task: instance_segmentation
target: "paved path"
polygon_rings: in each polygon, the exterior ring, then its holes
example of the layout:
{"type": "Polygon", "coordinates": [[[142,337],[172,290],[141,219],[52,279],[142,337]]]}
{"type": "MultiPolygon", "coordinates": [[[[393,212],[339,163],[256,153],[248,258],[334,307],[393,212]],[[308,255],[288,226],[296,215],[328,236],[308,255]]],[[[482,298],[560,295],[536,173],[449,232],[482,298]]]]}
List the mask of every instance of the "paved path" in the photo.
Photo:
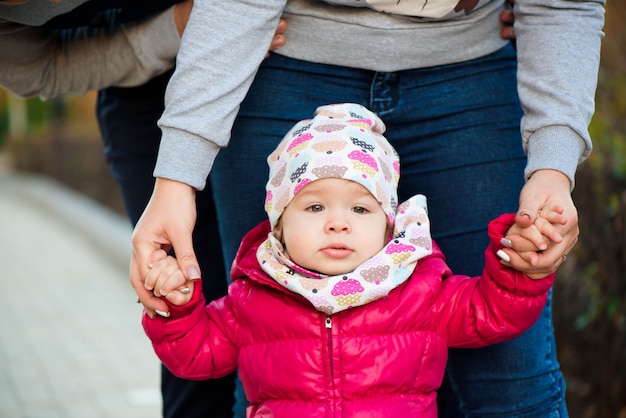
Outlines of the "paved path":
{"type": "Polygon", "coordinates": [[[89,200],[43,178],[0,172],[0,418],[153,418],[160,417],[159,364],[140,326],[141,309],[127,278],[127,270],[131,228],[126,220],[89,200]]]}

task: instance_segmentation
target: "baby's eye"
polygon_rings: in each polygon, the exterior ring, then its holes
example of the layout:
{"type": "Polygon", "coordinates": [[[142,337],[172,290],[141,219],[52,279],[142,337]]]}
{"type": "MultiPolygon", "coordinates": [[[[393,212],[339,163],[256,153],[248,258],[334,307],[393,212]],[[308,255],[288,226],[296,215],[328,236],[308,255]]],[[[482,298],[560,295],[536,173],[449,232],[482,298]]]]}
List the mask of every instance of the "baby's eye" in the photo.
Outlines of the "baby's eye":
{"type": "Polygon", "coordinates": [[[323,210],[323,206],[318,204],[316,204],[308,207],[307,210],[311,211],[312,212],[320,212],[323,210]]]}
{"type": "Polygon", "coordinates": [[[367,209],[363,207],[357,206],[358,207],[354,207],[353,210],[355,213],[364,214],[362,213],[367,213],[368,211],[367,209]]]}

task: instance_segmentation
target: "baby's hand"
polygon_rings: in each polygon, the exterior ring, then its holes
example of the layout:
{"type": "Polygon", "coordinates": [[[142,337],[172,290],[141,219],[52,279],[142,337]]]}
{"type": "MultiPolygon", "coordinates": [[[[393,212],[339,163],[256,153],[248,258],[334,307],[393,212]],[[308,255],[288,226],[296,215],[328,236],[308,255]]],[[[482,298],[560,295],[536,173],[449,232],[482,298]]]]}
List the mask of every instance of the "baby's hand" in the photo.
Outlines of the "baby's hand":
{"type": "Polygon", "coordinates": [[[510,248],[514,248],[521,255],[523,253],[534,254],[538,251],[542,251],[548,248],[551,242],[556,243],[560,243],[563,239],[555,225],[563,225],[567,223],[567,219],[562,215],[563,209],[559,207],[555,207],[554,209],[550,210],[545,209],[541,211],[533,224],[527,227],[522,228],[515,224],[508,230],[505,239],[510,242],[503,241],[502,244],[510,248]]]}
{"type": "Polygon", "coordinates": [[[548,250],[552,243],[559,243],[564,240],[557,230],[556,225],[563,225],[567,223],[567,219],[562,214],[564,210],[558,206],[550,210],[546,209],[541,211],[533,224],[524,228],[520,227],[514,223],[500,243],[509,249],[497,251],[504,264],[511,266],[523,272],[532,278],[542,278],[553,272],[559,266],[549,266],[555,269],[551,271],[536,268],[540,263],[541,258],[544,254],[543,251],[548,250]]]}
{"type": "Polygon", "coordinates": [[[145,280],[144,285],[146,289],[153,291],[154,295],[158,297],[164,296],[173,304],[179,306],[188,303],[191,299],[194,285],[193,281],[187,281],[178,266],[176,259],[170,256],[162,256],[166,253],[159,249],[151,258],[150,265],[150,270],[145,280]]]}

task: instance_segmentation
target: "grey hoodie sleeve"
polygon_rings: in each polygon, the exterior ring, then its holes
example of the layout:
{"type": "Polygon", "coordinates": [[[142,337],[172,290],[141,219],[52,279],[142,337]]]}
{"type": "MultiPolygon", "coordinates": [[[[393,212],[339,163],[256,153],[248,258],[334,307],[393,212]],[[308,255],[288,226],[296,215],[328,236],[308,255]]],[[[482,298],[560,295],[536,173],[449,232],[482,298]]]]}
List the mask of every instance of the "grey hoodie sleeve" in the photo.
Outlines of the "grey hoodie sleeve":
{"type": "Polygon", "coordinates": [[[165,99],[165,111],[159,122],[163,134],[154,176],[176,180],[190,185],[199,190],[204,189],[207,177],[219,149],[226,146],[230,139],[230,132],[239,108],[269,47],[286,1],[282,0],[219,2],[208,0],[196,0],[182,39],[176,70],[169,83],[165,99]]]}
{"type": "Polygon", "coordinates": [[[528,155],[528,162],[525,173],[527,179],[538,169],[554,169],[562,172],[570,178],[572,190],[574,186],[574,176],[578,164],[586,159],[591,151],[592,145],[588,131],[588,126],[594,111],[594,102],[600,56],[600,43],[603,36],[602,30],[604,23],[604,0],[515,0],[515,31],[517,38],[518,60],[518,89],[524,112],[521,125],[524,148],[528,155]]]}
{"type": "Polygon", "coordinates": [[[46,98],[64,94],[79,94],[111,86],[133,86],[142,84],[173,67],[180,40],[174,21],[172,8],[141,23],[126,26],[107,32],[96,32],[85,30],[76,30],[76,37],[65,42],[54,32],[0,20],[0,85],[20,96],[40,96],[46,98]]]}

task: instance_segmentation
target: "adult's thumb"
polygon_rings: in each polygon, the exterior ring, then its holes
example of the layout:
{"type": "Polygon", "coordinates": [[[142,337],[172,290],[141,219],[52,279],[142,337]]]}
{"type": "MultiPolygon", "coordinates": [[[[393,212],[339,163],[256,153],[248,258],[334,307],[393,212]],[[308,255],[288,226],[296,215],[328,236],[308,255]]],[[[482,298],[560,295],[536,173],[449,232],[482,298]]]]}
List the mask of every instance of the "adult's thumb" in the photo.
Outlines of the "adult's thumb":
{"type": "Polygon", "coordinates": [[[186,238],[188,239],[181,239],[176,242],[172,242],[178,265],[180,269],[188,280],[194,280],[202,278],[199,266],[193,247],[191,237],[186,238]]]}
{"type": "Polygon", "coordinates": [[[520,205],[515,217],[515,222],[519,227],[524,228],[531,226],[534,222],[536,218],[539,211],[538,208],[531,206],[524,206],[520,205]]]}

